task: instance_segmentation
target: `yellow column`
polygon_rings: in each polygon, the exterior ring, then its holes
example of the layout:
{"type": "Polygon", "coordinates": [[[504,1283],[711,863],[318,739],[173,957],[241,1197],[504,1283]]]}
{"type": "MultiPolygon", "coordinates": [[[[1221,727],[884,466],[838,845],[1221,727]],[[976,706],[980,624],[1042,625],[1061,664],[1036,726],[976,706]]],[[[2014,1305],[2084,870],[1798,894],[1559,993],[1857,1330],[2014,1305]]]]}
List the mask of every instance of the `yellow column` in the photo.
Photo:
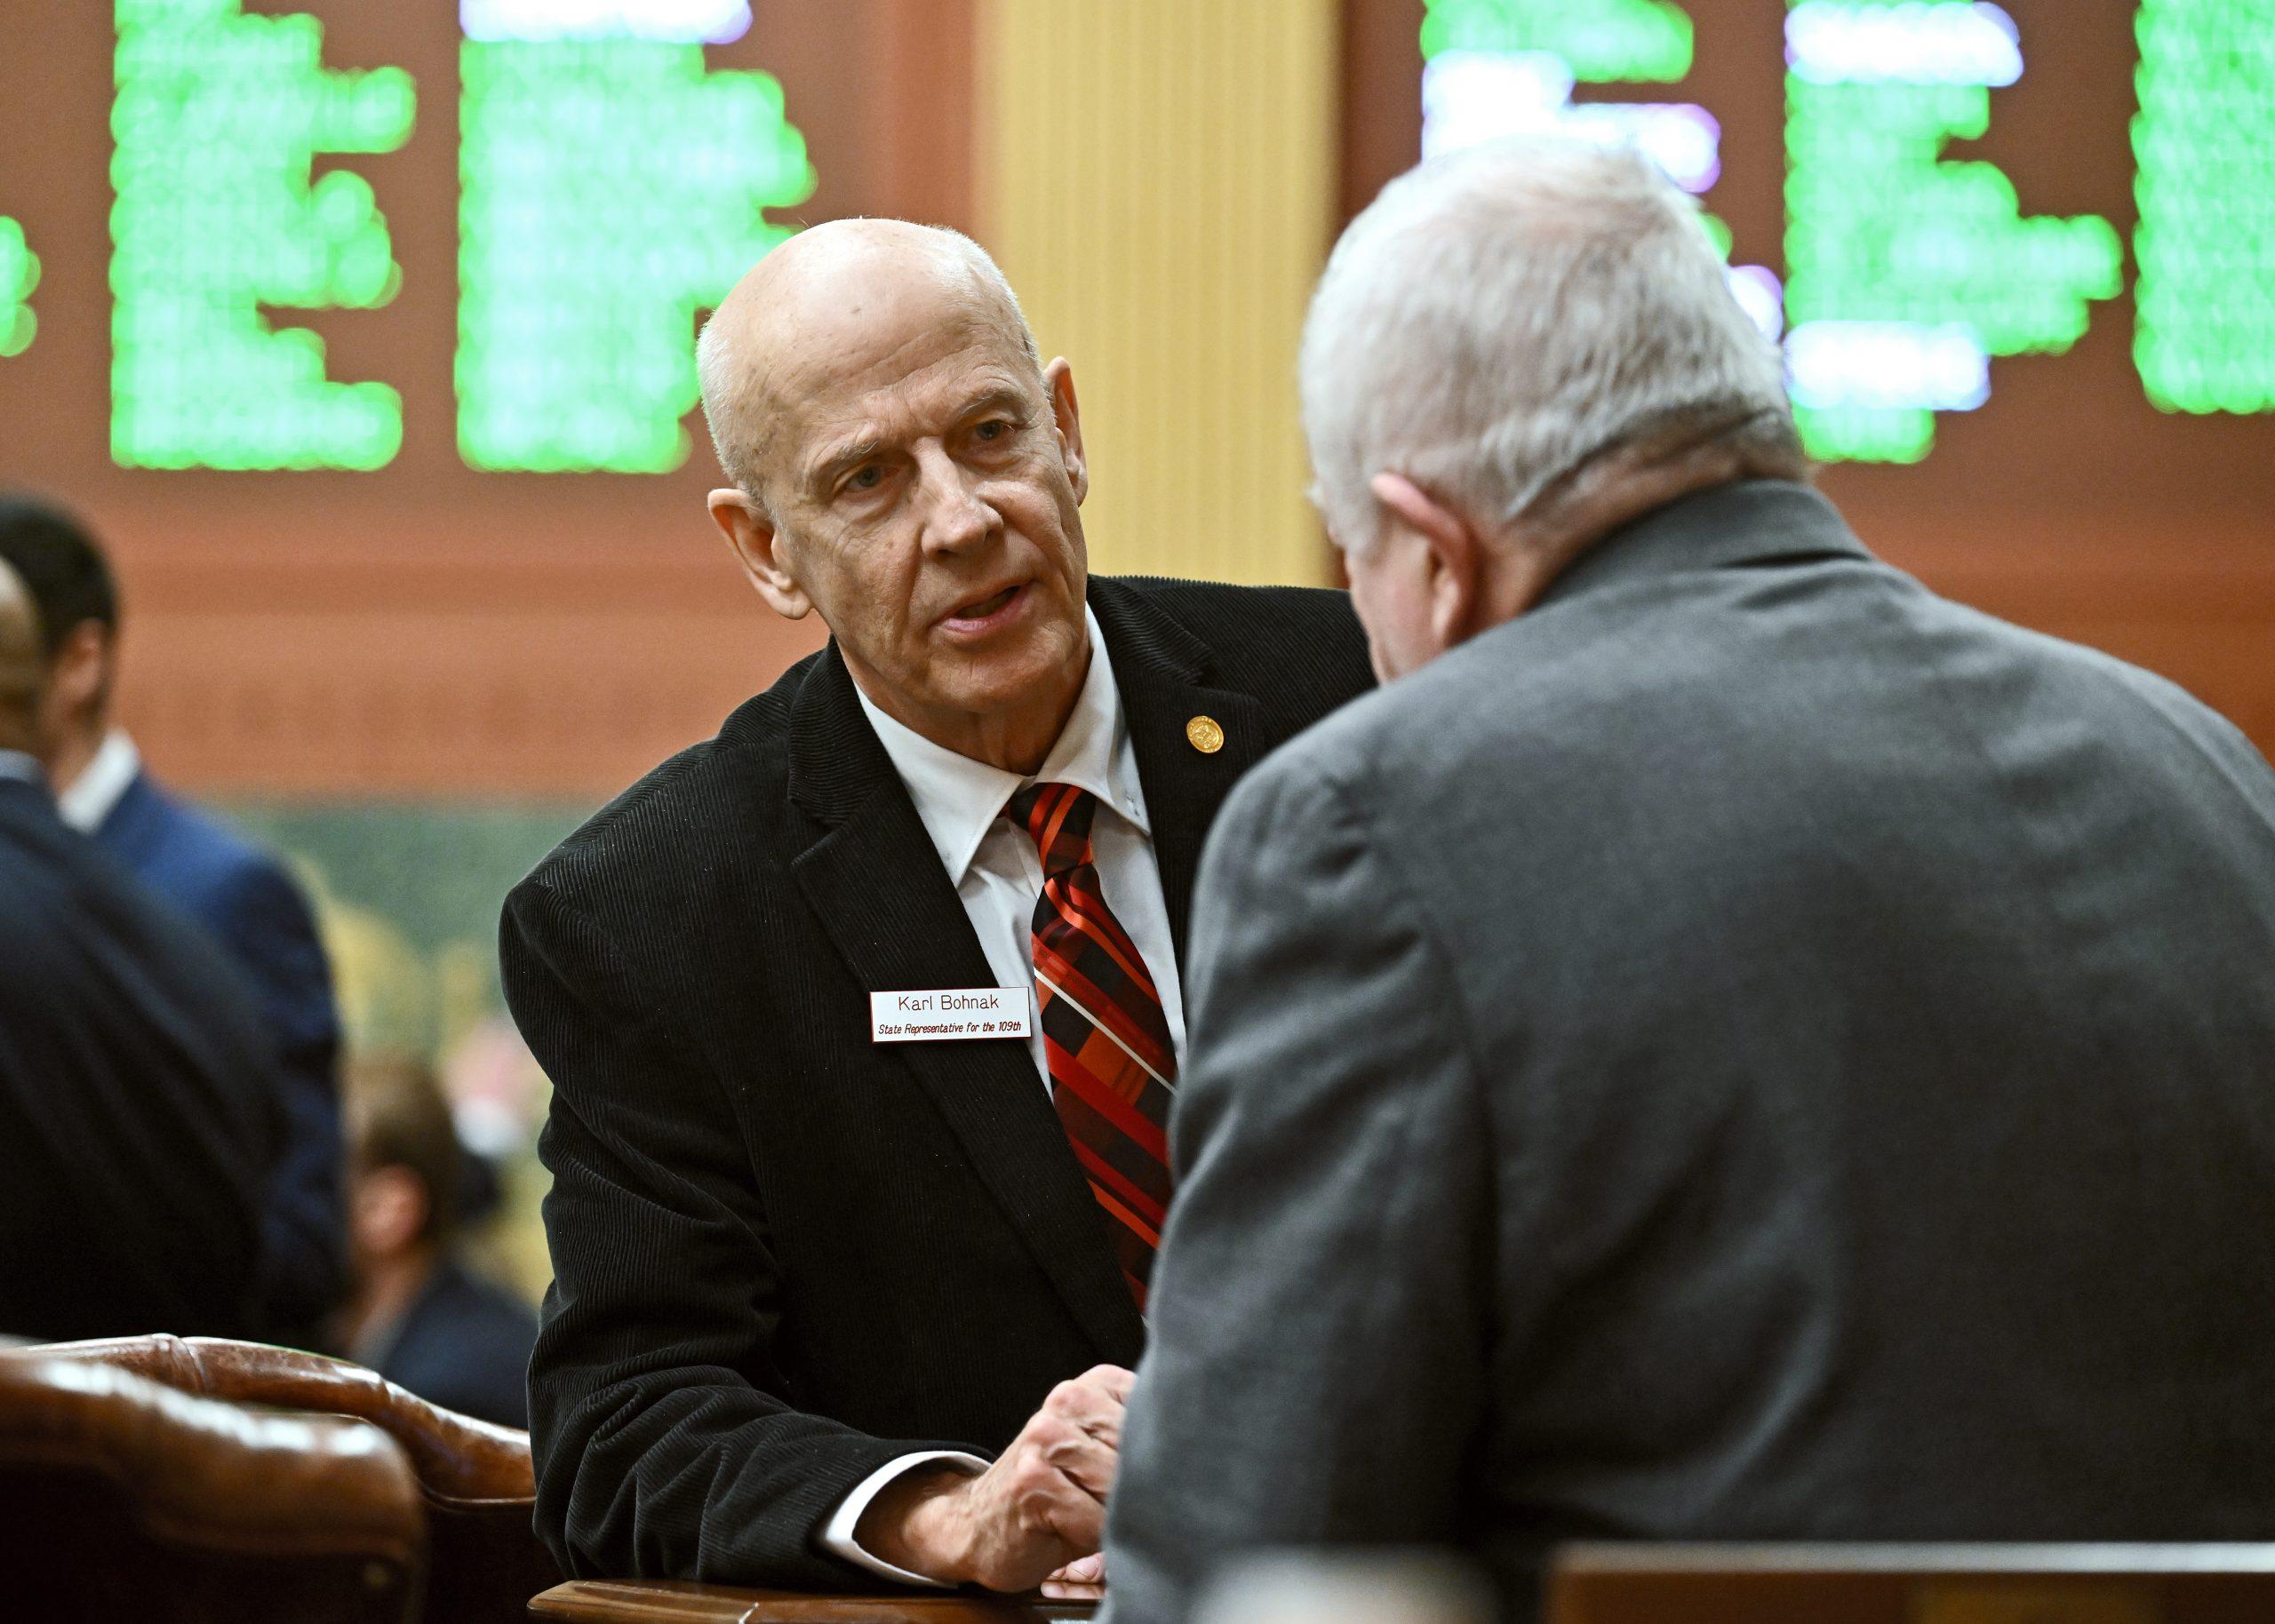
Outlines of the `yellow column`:
{"type": "Polygon", "coordinates": [[[978,15],[978,194],[985,238],[1019,294],[1046,356],[1063,353],[1073,364],[1093,473],[1084,521],[1094,569],[1251,582],[1318,583],[1328,577],[1325,548],[1304,491],[1308,474],[1297,416],[1294,364],[1304,306],[1329,245],[1334,185],[1337,8],[1333,0],[984,0],[978,15]]]}

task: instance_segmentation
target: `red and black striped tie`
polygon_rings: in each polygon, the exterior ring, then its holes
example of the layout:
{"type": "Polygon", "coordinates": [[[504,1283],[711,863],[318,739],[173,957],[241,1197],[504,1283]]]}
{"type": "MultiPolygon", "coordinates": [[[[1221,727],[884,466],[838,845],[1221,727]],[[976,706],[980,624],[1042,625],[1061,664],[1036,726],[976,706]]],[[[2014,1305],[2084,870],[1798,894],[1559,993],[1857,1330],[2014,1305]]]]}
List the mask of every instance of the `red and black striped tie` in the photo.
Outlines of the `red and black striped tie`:
{"type": "Polygon", "coordinates": [[[1039,1011],[1054,1105],[1098,1203],[1107,1216],[1121,1265],[1141,1311],[1170,1190],[1166,1135],[1176,1071],[1174,1049],[1159,992],[1138,951],[1105,903],[1092,853],[1091,829],[1098,802],[1090,792],[1063,784],[1040,784],[1016,792],[1005,813],[1035,839],[1045,880],[1034,919],[1032,942],[1039,1011]]]}

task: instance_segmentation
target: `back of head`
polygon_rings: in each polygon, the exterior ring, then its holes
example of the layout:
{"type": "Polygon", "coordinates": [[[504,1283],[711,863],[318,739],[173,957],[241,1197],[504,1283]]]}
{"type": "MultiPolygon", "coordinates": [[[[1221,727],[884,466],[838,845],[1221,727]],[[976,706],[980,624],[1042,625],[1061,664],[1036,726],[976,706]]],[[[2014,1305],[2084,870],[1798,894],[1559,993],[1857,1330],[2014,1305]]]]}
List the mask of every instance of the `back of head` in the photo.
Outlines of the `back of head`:
{"type": "Polygon", "coordinates": [[[72,631],[91,621],[115,632],[119,617],[116,583],[103,553],[85,528],[60,509],[20,494],[0,494],[0,562],[12,568],[28,590],[39,615],[43,651],[51,661],[72,631]]]}
{"type": "Polygon", "coordinates": [[[392,1166],[408,1171],[425,1188],[427,1216],[419,1240],[444,1246],[453,1238],[460,1219],[466,1180],[465,1158],[447,1101],[431,1068],[406,1055],[360,1057],[347,1067],[343,1087],[353,1167],[361,1174],[392,1166]]]}
{"type": "Polygon", "coordinates": [[[1378,471],[1399,472],[1491,529],[1510,526],[1609,451],[1664,439],[1686,446],[1719,437],[1739,441],[1763,472],[1804,473],[1777,352],[1736,301],[1691,201],[1638,154],[1561,139],[1519,139],[1473,147],[1428,162],[1391,183],[1340,239],[1310,308],[1300,357],[1303,407],[1322,512],[1338,541],[1364,548],[1377,531],[1367,482],[1378,471]]]}

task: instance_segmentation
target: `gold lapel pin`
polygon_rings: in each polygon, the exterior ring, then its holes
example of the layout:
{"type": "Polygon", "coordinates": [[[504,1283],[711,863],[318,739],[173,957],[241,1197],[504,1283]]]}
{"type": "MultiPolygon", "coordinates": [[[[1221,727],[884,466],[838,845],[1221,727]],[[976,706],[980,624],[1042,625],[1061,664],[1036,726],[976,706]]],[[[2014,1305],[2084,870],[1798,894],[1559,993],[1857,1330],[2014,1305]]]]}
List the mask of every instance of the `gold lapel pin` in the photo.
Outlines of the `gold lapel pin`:
{"type": "Polygon", "coordinates": [[[1202,714],[1193,717],[1186,724],[1185,734],[1193,748],[1204,754],[1213,754],[1222,749],[1225,736],[1223,728],[1211,717],[1202,714]]]}

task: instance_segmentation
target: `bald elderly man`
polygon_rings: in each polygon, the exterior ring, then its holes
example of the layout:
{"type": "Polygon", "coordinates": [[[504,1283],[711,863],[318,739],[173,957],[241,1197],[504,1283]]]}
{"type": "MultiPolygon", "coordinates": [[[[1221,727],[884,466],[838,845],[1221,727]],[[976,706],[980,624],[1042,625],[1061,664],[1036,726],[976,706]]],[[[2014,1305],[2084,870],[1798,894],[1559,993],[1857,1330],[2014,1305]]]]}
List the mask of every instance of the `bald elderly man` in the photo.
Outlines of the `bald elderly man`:
{"type": "Polygon", "coordinates": [[[501,930],[505,986],[515,1016],[556,1089],[541,1150],[555,1180],[545,1214],[555,1273],[531,1373],[539,1530],[571,1572],[836,1588],[959,1583],[1027,1589],[1096,1551],[1169,1184],[1164,1130],[1185,1045],[1180,969],[1202,836],[1245,766],[1370,684],[1363,636],[1343,593],[1090,577],[1080,510],[1090,476],[1070,367],[1047,365],[994,262],[958,235],[885,220],[819,226],[773,251],[730,294],[702,336],[704,405],[730,487],[711,493],[710,513],[763,602],[786,618],[821,617],[831,642],[595,816],[511,894],[501,930]]]}

